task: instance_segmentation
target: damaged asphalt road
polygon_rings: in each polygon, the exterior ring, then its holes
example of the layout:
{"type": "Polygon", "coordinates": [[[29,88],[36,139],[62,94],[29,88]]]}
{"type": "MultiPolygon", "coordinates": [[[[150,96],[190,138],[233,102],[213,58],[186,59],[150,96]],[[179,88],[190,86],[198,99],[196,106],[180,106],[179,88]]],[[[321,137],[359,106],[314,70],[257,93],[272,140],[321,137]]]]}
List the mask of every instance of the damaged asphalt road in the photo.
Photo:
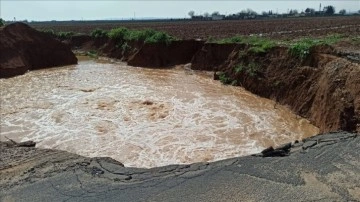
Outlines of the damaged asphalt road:
{"type": "Polygon", "coordinates": [[[272,156],[267,153],[235,158],[211,163],[198,163],[187,165],[173,165],[151,169],[129,168],[110,158],[88,158],[62,151],[19,147],[12,147],[3,142],[0,145],[0,201],[316,201],[360,201],[360,139],[357,134],[340,132],[315,136],[291,145],[286,145],[282,148],[269,149],[277,154],[286,154],[279,156],[272,156]]]}

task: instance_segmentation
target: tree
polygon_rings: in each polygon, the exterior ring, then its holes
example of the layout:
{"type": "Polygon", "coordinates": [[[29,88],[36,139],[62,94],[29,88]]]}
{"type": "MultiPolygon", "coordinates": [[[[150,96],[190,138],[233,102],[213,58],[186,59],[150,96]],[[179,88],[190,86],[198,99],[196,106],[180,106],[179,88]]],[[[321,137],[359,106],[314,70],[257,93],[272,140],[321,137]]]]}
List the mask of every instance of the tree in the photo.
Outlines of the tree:
{"type": "Polygon", "coordinates": [[[188,14],[191,18],[195,15],[195,12],[193,11],[189,11],[188,14]]]}
{"type": "Polygon", "coordinates": [[[310,14],[314,14],[315,13],[315,9],[311,8],[306,8],[305,13],[310,14]]]}
{"type": "Polygon", "coordinates": [[[291,9],[289,13],[290,15],[294,15],[299,13],[298,12],[295,8],[294,10],[291,9]]]}
{"type": "Polygon", "coordinates": [[[328,15],[333,15],[335,12],[335,7],[330,5],[329,6],[325,6],[324,9],[324,13],[328,15]]]}
{"type": "Polygon", "coordinates": [[[262,15],[265,16],[269,15],[268,14],[268,12],[264,11],[262,11],[262,15]]]}
{"type": "Polygon", "coordinates": [[[344,15],[346,14],[346,10],[345,9],[341,9],[339,12],[339,14],[344,15]]]}
{"type": "Polygon", "coordinates": [[[208,12],[205,12],[203,16],[207,18],[211,16],[210,15],[208,12]]]}
{"type": "Polygon", "coordinates": [[[256,14],[258,13],[253,10],[249,8],[248,7],[246,11],[248,15],[258,15],[256,14]]]}
{"type": "Polygon", "coordinates": [[[219,15],[221,14],[217,11],[214,12],[210,15],[214,16],[219,15]]]}
{"type": "Polygon", "coordinates": [[[4,26],[5,25],[5,21],[1,18],[0,19],[0,27],[4,26]]]}

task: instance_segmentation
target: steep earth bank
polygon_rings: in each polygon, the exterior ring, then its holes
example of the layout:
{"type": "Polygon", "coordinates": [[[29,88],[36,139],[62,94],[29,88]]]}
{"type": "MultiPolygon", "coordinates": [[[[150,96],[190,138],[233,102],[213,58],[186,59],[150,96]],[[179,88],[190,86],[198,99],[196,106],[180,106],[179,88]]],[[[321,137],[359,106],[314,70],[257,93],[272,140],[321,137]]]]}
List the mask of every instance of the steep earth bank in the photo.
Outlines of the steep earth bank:
{"type": "MultiPolygon", "coordinates": [[[[258,95],[276,100],[280,104],[289,106],[296,113],[307,118],[315,125],[319,127],[321,132],[325,132],[341,130],[348,131],[360,131],[360,64],[339,56],[335,54],[335,48],[328,46],[319,46],[311,49],[308,57],[304,59],[297,58],[291,55],[288,49],[283,47],[276,47],[265,53],[251,53],[247,47],[235,47],[226,60],[221,65],[213,66],[213,70],[222,76],[227,82],[242,86],[246,89],[258,95]]],[[[206,57],[201,60],[207,60],[206,57]]],[[[208,65],[208,69],[212,68],[208,65]]]]}
{"type": "Polygon", "coordinates": [[[268,149],[261,154],[251,156],[241,157],[210,163],[198,163],[187,165],[171,165],[152,169],[128,168],[109,158],[88,158],[61,151],[22,147],[17,147],[10,143],[0,142],[1,159],[0,164],[0,201],[164,201],[359,201],[360,167],[359,161],[360,155],[360,139],[357,134],[343,133],[329,133],[305,139],[296,143],[288,144],[274,150],[268,149]]]}
{"type": "Polygon", "coordinates": [[[207,43],[192,40],[172,42],[168,45],[159,43],[155,44],[131,43],[125,48],[117,46],[115,42],[110,39],[92,39],[87,36],[75,36],[68,42],[74,49],[89,50],[96,50],[100,55],[117,58],[127,61],[129,65],[147,67],[168,67],[172,65],[191,63],[192,70],[204,70],[216,72],[215,79],[220,79],[225,83],[241,86],[258,95],[276,100],[280,104],[289,106],[294,112],[308,119],[315,125],[319,127],[321,132],[325,132],[342,130],[351,132],[360,131],[360,52],[351,49],[349,43],[340,47],[324,45],[313,47],[305,58],[300,58],[291,54],[288,48],[279,46],[263,52],[252,51],[250,46],[246,44],[225,44],[207,43]],[[83,44],[84,37],[88,40],[83,44]]]}
{"type": "Polygon", "coordinates": [[[21,23],[13,23],[0,29],[0,78],[10,77],[23,74],[29,70],[41,69],[43,68],[73,64],[77,64],[77,59],[68,46],[42,32],[37,31],[25,24],[21,23]]]}

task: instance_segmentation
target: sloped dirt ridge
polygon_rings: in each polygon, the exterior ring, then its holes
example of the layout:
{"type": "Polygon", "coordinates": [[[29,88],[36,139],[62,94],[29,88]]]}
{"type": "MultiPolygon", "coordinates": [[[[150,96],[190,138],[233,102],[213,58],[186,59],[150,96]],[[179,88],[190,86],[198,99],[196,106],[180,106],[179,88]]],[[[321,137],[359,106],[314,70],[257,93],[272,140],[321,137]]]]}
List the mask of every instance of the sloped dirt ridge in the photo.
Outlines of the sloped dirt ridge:
{"type": "Polygon", "coordinates": [[[77,59],[69,47],[57,40],[46,34],[36,30],[23,23],[12,23],[0,29],[0,78],[10,77],[23,74],[27,71],[30,70],[40,69],[49,67],[69,65],[77,63],[77,59]]]}
{"type": "Polygon", "coordinates": [[[294,112],[308,119],[323,132],[342,130],[347,131],[360,131],[360,64],[344,58],[337,56],[332,46],[322,46],[314,47],[311,51],[309,57],[305,60],[293,57],[285,47],[276,47],[266,53],[255,54],[248,52],[246,47],[240,47],[235,48],[226,60],[221,65],[215,66],[213,70],[223,72],[231,81],[235,81],[249,91],[258,95],[276,100],[280,104],[289,106],[294,112]],[[251,64],[253,69],[250,75],[248,68],[251,64]],[[240,66],[245,70],[239,71],[235,70],[240,66]]]}

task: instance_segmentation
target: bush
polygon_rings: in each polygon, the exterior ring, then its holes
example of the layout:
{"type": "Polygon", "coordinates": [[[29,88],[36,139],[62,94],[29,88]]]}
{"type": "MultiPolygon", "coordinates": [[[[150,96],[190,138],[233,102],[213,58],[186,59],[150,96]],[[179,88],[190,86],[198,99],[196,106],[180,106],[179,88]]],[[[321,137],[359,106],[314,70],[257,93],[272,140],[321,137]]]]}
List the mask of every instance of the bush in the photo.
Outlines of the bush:
{"type": "Polygon", "coordinates": [[[108,37],[108,31],[107,31],[100,29],[96,28],[98,29],[93,30],[90,35],[94,38],[103,38],[108,37]]]}
{"type": "Polygon", "coordinates": [[[176,40],[173,37],[163,32],[153,30],[149,29],[141,30],[129,30],[126,28],[121,27],[121,28],[112,29],[109,33],[108,36],[116,41],[121,43],[121,44],[127,41],[138,41],[146,43],[164,43],[168,44],[172,42],[170,41],[176,40]]]}
{"type": "Polygon", "coordinates": [[[126,40],[133,41],[144,41],[148,38],[149,38],[155,34],[156,32],[155,30],[147,29],[143,30],[134,30],[129,32],[126,38],[126,40]]]}
{"type": "Polygon", "coordinates": [[[166,43],[167,45],[171,43],[174,39],[174,38],[167,34],[163,32],[157,32],[150,36],[151,37],[146,38],[144,42],[147,43],[166,43]]]}
{"type": "Polygon", "coordinates": [[[258,73],[260,69],[260,66],[257,64],[253,62],[250,62],[247,66],[242,64],[238,64],[233,68],[236,74],[243,72],[244,72],[248,75],[252,77],[256,76],[258,73]]]}
{"type": "Polygon", "coordinates": [[[52,36],[56,37],[56,35],[54,31],[55,30],[49,29],[45,30],[41,30],[41,32],[45,33],[52,36]]]}
{"type": "Polygon", "coordinates": [[[237,74],[243,71],[244,70],[244,66],[241,65],[241,64],[237,64],[239,65],[236,65],[234,69],[236,74],[237,74]]]}
{"type": "Polygon", "coordinates": [[[120,28],[116,28],[111,30],[110,31],[108,34],[109,38],[110,38],[116,41],[124,41],[126,36],[128,35],[129,31],[127,28],[121,27],[120,28]]]}
{"type": "Polygon", "coordinates": [[[58,36],[56,37],[62,40],[66,39],[70,39],[74,34],[74,32],[58,32],[56,35],[58,36]]]}
{"type": "Polygon", "coordinates": [[[259,68],[259,65],[256,64],[252,62],[250,63],[249,63],[247,68],[246,69],[247,74],[252,77],[256,76],[258,74],[260,66],[259,68]]]}
{"type": "Polygon", "coordinates": [[[231,79],[228,77],[227,76],[224,72],[219,72],[219,79],[221,82],[222,83],[226,85],[226,84],[230,84],[231,83],[231,79]]]}

